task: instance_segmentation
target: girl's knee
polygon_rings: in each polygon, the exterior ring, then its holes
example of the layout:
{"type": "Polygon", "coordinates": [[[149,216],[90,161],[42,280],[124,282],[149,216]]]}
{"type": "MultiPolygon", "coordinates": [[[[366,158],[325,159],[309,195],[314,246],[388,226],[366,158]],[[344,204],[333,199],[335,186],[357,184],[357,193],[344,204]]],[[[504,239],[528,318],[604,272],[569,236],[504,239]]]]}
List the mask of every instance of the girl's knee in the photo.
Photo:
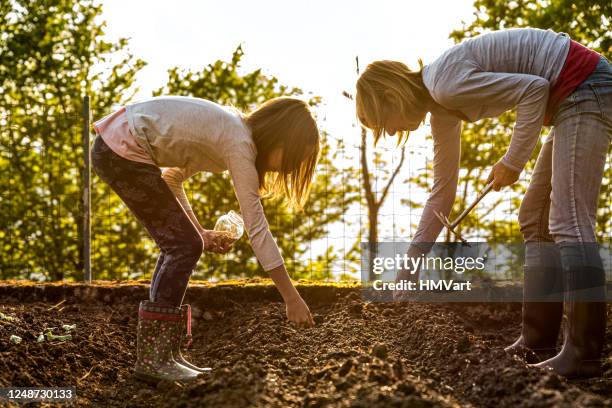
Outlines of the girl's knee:
{"type": "Polygon", "coordinates": [[[204,243],[201,236],[197,233],[198,234],[193,236],[188,240],[187,240],[183,247],[186,256],[196,261],[200,258],[204,250],[204,243]]]}

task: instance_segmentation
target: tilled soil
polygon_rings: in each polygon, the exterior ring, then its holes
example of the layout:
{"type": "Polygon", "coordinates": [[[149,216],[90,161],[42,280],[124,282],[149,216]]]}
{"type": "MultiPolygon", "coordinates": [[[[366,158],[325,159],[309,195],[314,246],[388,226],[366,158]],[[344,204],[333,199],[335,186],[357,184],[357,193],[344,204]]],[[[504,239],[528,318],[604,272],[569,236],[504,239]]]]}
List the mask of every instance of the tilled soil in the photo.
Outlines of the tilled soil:
{"type": "Polygon", "coordinates": [[[272,300],[244,301],[239,288],[224,288],[228,300],[220,307],[197,301],[193,311],[193,346],[184,354],[196,365],[212,367],[213,371],[192,383],[164,383],[149,385],[131,377],[136,349],[137,298],[121,302],[110,300],[85,303],[68,299],[63,303],[3,299],[0,311],[15,321],[0,320],[0,386],[76,386],[78,396],[75,405],[108,407],[131,406],[185,407],[214,406],[241,407],[254,406],[282,406],[425,407],[444,406],[503,407],[612,406],[612,307],[609,307],[603,378],[571,382],[552,374],[528,367],[523,361],[507,356],[501,348],[514,340],[520,329],[520,304],[389,304],[364,302],[358,290],[351,290],[327,299],[316,295],[316,288],[311,287],[306,295],[317,324],[313,329],[297,329],[285,320],[283,304],[272,300]],[[54,333],[62,334],[62,324],[77,324],[72,340],[36,342],[36,336],[46,328],[55,327],[54,333]],[[22,337],[20,345],[8,340],[12,334],[22,337]]]}

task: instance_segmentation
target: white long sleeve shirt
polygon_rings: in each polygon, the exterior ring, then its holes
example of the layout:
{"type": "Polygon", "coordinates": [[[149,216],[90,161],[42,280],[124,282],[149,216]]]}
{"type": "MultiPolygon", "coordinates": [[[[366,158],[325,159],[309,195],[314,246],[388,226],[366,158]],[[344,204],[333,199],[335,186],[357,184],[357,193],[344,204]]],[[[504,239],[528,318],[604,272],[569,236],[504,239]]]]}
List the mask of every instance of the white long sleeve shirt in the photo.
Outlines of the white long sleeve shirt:
{"type": "Polygon", "coordinates": [[[164,96],[125,106],[130,131],[149,154],[157,166],[170,168],[164,171],[163,177],[195,225],[199,225],[193,212],[183,188],[183,181],[202,171],[219,173],[228,170],[231,177],[249,239],[254,252],[263,269],[268,271],[285,263],[272,236],[263,209],[259,192],[259,178],[255,164],[257,152],[250,130],[238,113],[212,102],[197,98],[173,96],[164,96]]]}

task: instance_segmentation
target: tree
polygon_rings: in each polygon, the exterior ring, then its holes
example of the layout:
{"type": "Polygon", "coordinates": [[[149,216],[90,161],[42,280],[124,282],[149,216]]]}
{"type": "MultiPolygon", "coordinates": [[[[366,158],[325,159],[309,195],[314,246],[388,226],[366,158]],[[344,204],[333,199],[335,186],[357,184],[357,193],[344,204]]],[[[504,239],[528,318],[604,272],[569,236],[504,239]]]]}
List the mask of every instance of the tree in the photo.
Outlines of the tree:
{"type": "MultiPolygon", "coordinates": [[[[128,100],[135,74],[145,63],[129,54],[125,38],[112,43],[103,40],[104,24],[99,21],[101,5],[92,1],[58,0],[29,1],[21,0],[5,0],[0,3],[0,161],[0,249],[0,278],[29,277],[54,280],[80,277],[82,265],[81,210],[82,182],[82,96],[91,92],[95,115],[108,111],[111,105],[128,100]],[[99,63],[109,66],[108,73],[97,70],[99,63]],[[117,63],[111,64],[111,58],[116,58],[117,63]]],[[[104,246],[110,239],[126,243],[133,242],[135,223],[99,243],[104,246]]],[[[137,240],[130,253],[138,259],[145,255],[141,243],[137,240]]],[[[93,196],[99,198],[107,189],[99,184],[93,196]]],[[[116,208],[117,198],[110,198],[111,205],[116,208]]],[[[99,233],[101,226],[93,225],[99,233]]]]}
{"type": "MultiPolygon", "coordinates": [[[[329,265],[339,258],[333,247],[328,247],[322,255],[305,262],[306,255],[312,242],[323,238],[328,234],[330,226],[341,221],[350,204],[357,199],[356,188],[350,184],[350,169],[346,172],[340,171],[334,164],[339,158],[339,153],[343,147],[340,141],[332,145],[330,136],[323,132],[321,157],[309,199],[303,211],[297,212],[289,210],[281,200],[263,200],[264,208],[272,233],[276,238],[289,270],[293,277],[330,278],[329,265]]],[[[203,98],[225,105],[231,105],[246,112],[269,99],[280,96],[302,96],[302,90],[281,85],[277,78],[262,74],[260,69],[244,74],[239,73],[243,51],[240,45],[234,52],[229,62],[219,60],[197,71],[182,70],[178,68],[169,69],[169,83],[156,91],[154,95],[169,94],[191,96],[203,98]]],[[[212,228],[216,219],[224,213],[232,209],[237,209],[237,203],[229,175],[225,173],[220,174],[200,173],[192,178],[186,185],[186,190],[196,214],[205,228],[212,228]]],[[[233,250],[226,256],[207,255],[196,274],[201,277],[255,276],[263,274],[246,239],[236,242],[233,250]]],[[[320,102],[320,98],[314,97],[309,99],[309,104],[314,107],[320,102]]]]}
{"type": "Polygon", "coordinates": [[[368,271],[372,272],[374,265],[374,259],[377,255],[378,249],[378,232],[379,212],[386,199],[390,189],[404,164],[406,151],[406,145],[405,144],[400,147],[401,153],[400,161],[392,170],[388,170],[388,166],[381,166],[381,164],[388,164],[382,158],[381,152],[374,152],[374,163],[375,167],[385,169],[381,175],[383,185],[382,190],[378,191],[375,187],[377,180],[373,180],[373,175],[370,171],[369,167],[367,151],[367,132],[365,128],[361,128],[361,133],[360,156],[362,179],[362,185],[367,206],[368,212],[368,223],[367,230],[369,254],[368,260],[369,264],[368,271]]]}
{"type": "MultiPolygon", "coordinates": [[[[370,162],[368,158],[368,146],[367,129],[361,126],[361,136],[359,148],[359,153],[361,184],[362,190],[367,208],[368,225],[366,230],[368,250],[368,273],[374,270],[374,260],[377,256],[378,250],[379,214],[382,207],[395,180],[402,168],[405,160],[406,151],[406,146],[404,143],[400,148],[401,153],[399,163],[390,170],[380,151],[374,150],[373,166],[377,169],[382,169],[374,175],[370,170],[370,162]],[[381,189],[377,188],[379,179],[383,185],[381,189]]],[[[356,56],[356,73],[358,77],[360,72],[359,65],[359,60],[356,56]]],[[[343,95],[350,100],[353,100],[353,96],[344,90],[343,95]]],[[[370,275],[367,280],[371,279],[370,275]]]]}
{"type": "Polygon", "coordinates": [[[609,56],[612,48],[612,32],[610,28],[610,18],[612,14],[612,3],[604,0],[558,0],[554,1],[540,0],[515,0],[511,1],[493,0],[476,0],[473,6],[475,19],[470,23],[463,22],[463,27],[452,32],[449,37],[458,42],[465,38],[469,38],[488,31],[514,27],[533,27],[568,33],[574,39],[596,50],[605,56],[609,56]]]}

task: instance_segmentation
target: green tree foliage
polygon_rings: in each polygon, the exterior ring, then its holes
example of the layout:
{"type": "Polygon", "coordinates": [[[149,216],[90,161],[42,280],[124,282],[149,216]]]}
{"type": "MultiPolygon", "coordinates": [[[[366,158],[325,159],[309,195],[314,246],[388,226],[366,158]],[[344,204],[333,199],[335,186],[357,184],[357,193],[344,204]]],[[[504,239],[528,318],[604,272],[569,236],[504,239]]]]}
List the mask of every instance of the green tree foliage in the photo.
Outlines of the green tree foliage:
{"type": "MultiPolygon", "coordinates": [[[[0,278],[33,277],[52,280],[81,277],[82,259],[81,219],[82,175],[82,95],[91,94],[95,114],[109,110],[111,105],[128,100],[135,74],[144,64],[142,60],[136,59],[127,51],[125,38],[113,43],[102,40],[104,24],[99,20],[101,5],[92,1],[58,0],[27,1],[23,0],[3,0],[0,4],[0,278]],[[95,67],[103,65],[109,68],[102,72],[95,67]]],[[[131,243],[138,228],[135,222],[100,242],[101,247],[113,242],[131,243]]],[[[117,204],[117,198],[108,195],[100,183],[94,193],[95,200],[104,195],[110,204],[117,204]]],[[[138,259],[146,255],[137,241],[130,255],[138,259]]],[[[97,276],[104,276],[104,270],[97,276]]]]}
{"type": "MultiPolygon", "coordinates": [[[[326,237],[335,224],[342,222],[347,209],[357,198],[357,187],[352,182],[351,169],[342,171],[333,164],[338,163],[343,147],[339,142],[333,143],[331,138],[323,131],[323,141],[320,161],[308,202],[302,212],[290,211],[281,200],[263,199],[265,212],[273,235],[277,241],[292,277],[306,277],[316,279],[333,277],[329,274],[331,263],[341,260],[336,247],[326,246],[325,251],[317,256],[310,256],[312,243],[326,237]]],[[[231,105],[243,111],[248,111],[267,100],[279,96],[300,96],[303,92],[297,88],[291,88],[280,84],[277,78],[264,75],[260,69],[240,75],[240,62],[243,55],[242,47],[237,47],[229,62],[217,61],[197,71],[182,70],[178,68],[170,69],[168,84],[154,93],[192,96],[208,99],[224,105],[231,105]]],[[[212,229],[217,218],[229,210],[238,210],[238,203],[228,174],[200,173],[188,181],[185,187],[195,212],[204,228],[212,229]]],[[[245,237],[237,242],[230,254],[223,256],[205,254],[196,273],[201,277],[253,276],[263,274],[245,237]]],[[[320,102],[318,96],[309,99],[310,105],[314,107],[320,102]]],[[[353,249],[347,256],[355,256],[353,249]]]]}
{"type": "Polygon", "coordinates": [[[610,56],[612,45],[612,32],[610,28],[610,20],[612,16],[612,3],[605,0],[515,0],[511,1],[495,0],[476,0],[474,4],[474,13],[475,19],[469,24],[464,23],[462,28],[452,32],[450,37],[456,41],[472,37],[487,31],[515,27],[533,27],[568,33],[573,39],[591,47],[606,56],[610,56]]]}
{"type": "MultiPolygon", "coordinates": [[[[100,21],[101,5],[95,1],[49,0],[34,2],[17,0],[0,2],[0,274],[0,278],[27,277],[51,280],[70,278],[80,279],[82,271],[82,167],[83,95],[91,94],[92,118],[98,119],[131,100],[135,92],[134,77],[145,63],[129,54],[125,38],[113,43],[103,40],[105,22],[100,21]]],[[[335,247],[329,245],[308,258],[309,245],[327,235],[329,226],[342,221],[343,215],[356,196],[355,188],[348,185],[351,175],[334,168],[343,147],[324,135],[322,159],[310,202],[302,213],[293,214],[280,202],[266,202],[266,210],[272,229],[295,276],[328,277],[330,264],[339,258],[335,247]]],[[[154,267],[157,250],[145,231],[115,194],[94,173],[92,194],[93,270],[95,279],[117,279],[147,276],[154,267]]],[[[241,76],[238,71],[242,50],[238,47],[230,62],[218,61],[195,73],[171,70],[169,84],[158,92],[198,96],[247,110],[276,95],[301,95],[301,90],[280,85],[276,78],[263,75],[259,69],[241,76]]],[[[238,206],[227,176],[203,175],[191,184],[194,207],[209,228],[223,212],[238,206]]],[[[198,272],[204,277],[249,276],[261,273],[245,238],[238,244],[235,252],[225,257],[205,256],[198,272]]],[[[313,106],[319,102],[319,98],[310,98],[313,106]]]]}

